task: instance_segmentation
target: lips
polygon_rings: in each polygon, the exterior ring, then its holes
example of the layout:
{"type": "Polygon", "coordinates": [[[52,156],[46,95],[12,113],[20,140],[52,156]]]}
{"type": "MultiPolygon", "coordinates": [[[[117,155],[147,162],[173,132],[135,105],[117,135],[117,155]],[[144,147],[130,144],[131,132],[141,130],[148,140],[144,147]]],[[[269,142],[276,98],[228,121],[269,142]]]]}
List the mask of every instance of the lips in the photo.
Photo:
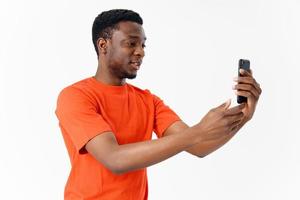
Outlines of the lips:
{"type": "Polygon", "coordinates": [[[130,64],[135,70],[139,70],[140,66],[142,62],[143,61],[131,61],[130,64]]]}

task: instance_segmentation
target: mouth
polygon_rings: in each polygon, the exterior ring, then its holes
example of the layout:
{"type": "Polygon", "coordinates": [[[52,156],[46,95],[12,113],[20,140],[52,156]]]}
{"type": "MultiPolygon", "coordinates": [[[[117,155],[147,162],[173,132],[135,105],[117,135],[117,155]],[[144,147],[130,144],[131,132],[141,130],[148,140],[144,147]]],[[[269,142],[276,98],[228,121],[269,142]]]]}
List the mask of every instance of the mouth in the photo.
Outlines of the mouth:
{"type": "Polygon", "coordinates": [[[129,63],[135,70],[139,70],[140,66],[142,62],[143,61],[130,61],[129,63]]]}

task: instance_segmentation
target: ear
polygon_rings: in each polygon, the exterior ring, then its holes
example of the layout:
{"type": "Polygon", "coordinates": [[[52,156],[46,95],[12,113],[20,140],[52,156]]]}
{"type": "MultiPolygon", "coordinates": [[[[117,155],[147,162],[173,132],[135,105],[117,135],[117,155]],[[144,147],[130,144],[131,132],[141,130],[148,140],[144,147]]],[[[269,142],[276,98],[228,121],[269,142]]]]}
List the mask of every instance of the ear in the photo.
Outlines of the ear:
{"type": "Polygon", "coordinates": [[[99,56],[102,52],[102,54],[106,54],[107,52],[107,45],[108,41],[103,38],[99,38],[97,41],[97,46],[99,54],[99,56]]]}

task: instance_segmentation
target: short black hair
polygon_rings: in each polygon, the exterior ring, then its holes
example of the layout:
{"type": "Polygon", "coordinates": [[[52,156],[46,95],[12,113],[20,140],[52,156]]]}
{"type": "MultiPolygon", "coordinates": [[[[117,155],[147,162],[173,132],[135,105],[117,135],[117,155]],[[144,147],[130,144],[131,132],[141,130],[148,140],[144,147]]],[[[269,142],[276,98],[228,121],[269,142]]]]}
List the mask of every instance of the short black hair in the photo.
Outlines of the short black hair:
{"type": "Polygon", "coordinates": [[[105,11],[99,14],[95,19],[93,23],[92,32],[92,38],[95,49],[98,56],[99,56],[98,48],[97,45],[97,41],[99,38],[110,39],[112,36],[113,30],[119,29],[118,24],[118,23],[122,21],[128,21],[135,22],[141,25],[143,24],[143,21],[139,14],[131,10],[123,9],[113,9],[111,10],[105,11]]]}

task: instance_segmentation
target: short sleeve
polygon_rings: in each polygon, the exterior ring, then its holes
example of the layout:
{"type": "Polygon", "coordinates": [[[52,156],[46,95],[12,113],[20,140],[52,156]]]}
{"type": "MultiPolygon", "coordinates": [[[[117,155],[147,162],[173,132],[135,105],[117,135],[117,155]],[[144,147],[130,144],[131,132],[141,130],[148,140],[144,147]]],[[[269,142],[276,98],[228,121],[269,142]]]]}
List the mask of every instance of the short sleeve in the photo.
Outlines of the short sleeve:
{"type": "Polygon", "coordinates": [[[166,129],[175,122],[181,120],[179,117],[169,106],[165,105],[163,101],[158,97],[154,95],[153,96],[154,106],[155,111],[154,116],[154,131],[156,134],[158,138],[164,137],[163,136],[163,134],[166,129]]]}
{"type": "Polygon", "coordinates": [[[71,139],[77,151],[81,153],[87,151],[83,148],[89,140],[98,135],[106,131],[111,131],[111,129],[107,122],[102,117],[101,113],[97,112],[97,108],[91,100],[80,90],[76,88],[68,87],[63,90],[60,94],[58,98],[56,112],[55,112],[61,126],[65,131],[71,139]]]}

